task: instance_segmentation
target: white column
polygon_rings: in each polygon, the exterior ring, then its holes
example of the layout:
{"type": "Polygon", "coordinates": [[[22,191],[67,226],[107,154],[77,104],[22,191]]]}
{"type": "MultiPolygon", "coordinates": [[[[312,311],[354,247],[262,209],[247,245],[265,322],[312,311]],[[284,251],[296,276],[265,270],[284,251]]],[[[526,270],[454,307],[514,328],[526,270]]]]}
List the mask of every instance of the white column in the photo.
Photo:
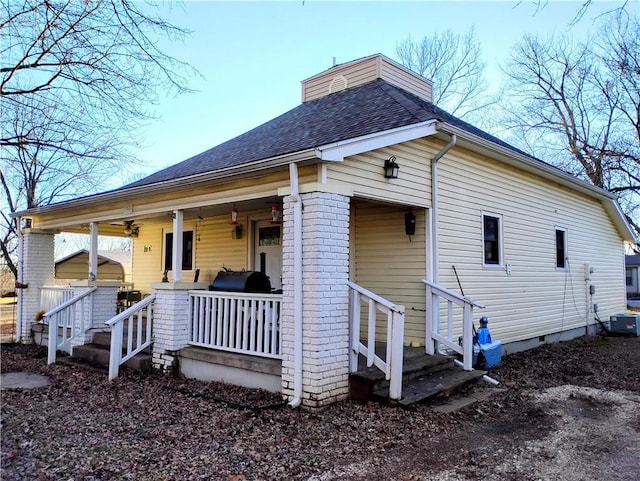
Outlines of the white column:
{"type": "Polygon", "coordinates": [[[183,241],[183,210],[175,210],[173,213],[173,239],[172,262],[172,276],[174,282],[182,282],[182,263],[183,241]]]}
{"type": "Polygon", "coordinates": [[[97,252],[98,246],[98,223],[92,222],[90,225],[90,236],[88,276],[88,280],[91,281],[98,279],[98,256],[97,252]]]}
{"type": "Polygon", "coordinates": [[[44,286],[50,286],[54,284],[55,269],[54,256],[54,234],[40,232],[33,229],[24,229],[21,234],[21,241],[19,249],[19,264],[18,281],[21,287],[17,289],[18,301],[19,332],[17,333],[19,342],[31,342],[31,331],[35,316],[41,308],[40,299],[40,288],[44,286]]]}
{"type": "MultiPolygon", "coordinates": [[[[324,193],[301,194],[303,205],[303,358],[303,382],[302,405],[308,408],[319,408],[348,397],[349,379],[349,318],[348,314],[349,234],[349,198],[341,195],[324,193]]],[[[293,204],[289,198],[285,198],[284,207],[283,240],[283,312],[281,321],[283,342],[282,383],[283,394],[289,397],[293,396],[294,362],[294,350],[293,279],[293,204]]]]}

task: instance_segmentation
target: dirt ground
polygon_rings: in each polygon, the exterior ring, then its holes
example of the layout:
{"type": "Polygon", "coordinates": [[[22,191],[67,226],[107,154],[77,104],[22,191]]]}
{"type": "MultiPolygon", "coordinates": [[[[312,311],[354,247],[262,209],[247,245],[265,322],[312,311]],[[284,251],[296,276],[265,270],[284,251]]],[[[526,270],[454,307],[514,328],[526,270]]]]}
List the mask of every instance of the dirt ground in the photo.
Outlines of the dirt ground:
{"type": "Polygon", "coordinates": [[[618,337],[588,337],[510,355],[489,374],[501,382],[498,390],[483,381],[454,396],[453,400],[492,391],[487,399],[451,413],[440,412],[437,404],[419,405],[409,410],[383,405],[342,402],[317,413],[289,409],[273,394],[216,383],[204,383],[159,375],[144,376],[128,373],[110,383],[103,372],[60,363],[47,367],[44,350],[33,346],[3,345],[1,350],[2,372],[25,371],[50,376],[52,384],[42,389],[2,390],[1,480],[224,480],[293,480],[506,481],[640,480],[640,338],[618,337]]]}

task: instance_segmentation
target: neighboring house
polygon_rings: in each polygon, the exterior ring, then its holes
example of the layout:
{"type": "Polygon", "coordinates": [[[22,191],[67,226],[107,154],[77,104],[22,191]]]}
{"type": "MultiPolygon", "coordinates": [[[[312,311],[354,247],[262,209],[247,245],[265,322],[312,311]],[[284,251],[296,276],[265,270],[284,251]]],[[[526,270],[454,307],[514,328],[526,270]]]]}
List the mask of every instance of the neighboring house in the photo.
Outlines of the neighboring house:
{"type": "MultiPolygon", "coordinates": [[[[131,279],[131,251],[97,251],[97,278],[103,280],[116,280],[125,283],[129,283],[131,279]]],[[[67,283],[71,281],[88,279],[89,275],[89,251],[85,249],[81,249],[62,258],[55,262],[55,278],[58,284],[67,283]]]]}
{"type": "MultiPolygon", "coordinates": [[[[333,67],[302,82],[302,104],[263,125],[193,157],[116,190],[17,213],[31,225],[23,231],[20,281],[30,286],[21,291],[21,335],[27,340],[33,313],[39,309],[38,288],[53,282],[53,233],[90,227],[94,248],[100,235],[120,235],[135,228],[132,280],[153,306],[153,365],[168,371],[178,365],[187,375],[279,389],[292,405],[322,406],[348,396],[349,378],[361,353],[395,380],[404,345],[419,344],[432,354],[437,342],[451,350],[459,349],[457,337],[464,335],[465,368],[469,369],[472,309],[489,318],[492,336],[503,341],[507,351],[584,334],[594,323],[594,303],[601,318],[625,310],[625,291],[620,281],[624,268],[624,244],[635,240],[613,194],[583,182],[446,113],[432,103],[432,83],[379,54],[333,67]],[[207,290],[221,269],[264,271],[275,291],[267,293],[221,292],[207,290]],[[386,356],[374,357],[373,342],[387,343],[386,356]],[[205,355],[223,351],[235,361],[205,355]]],[[[115,313],[93,309],[94,328],[101,328],[115,313]]],[[[116,293],[98,280],[87,284],[98,288],[92,295],[109,298],[116,293]]],[[[240,286],[249,273],[236,277],[240,286]]]]}
{"type": "Polygon", "coordinates": [[[628,298],[640,298],[640,255],[625,255],[625,265],[626,290],[628,298]]]}

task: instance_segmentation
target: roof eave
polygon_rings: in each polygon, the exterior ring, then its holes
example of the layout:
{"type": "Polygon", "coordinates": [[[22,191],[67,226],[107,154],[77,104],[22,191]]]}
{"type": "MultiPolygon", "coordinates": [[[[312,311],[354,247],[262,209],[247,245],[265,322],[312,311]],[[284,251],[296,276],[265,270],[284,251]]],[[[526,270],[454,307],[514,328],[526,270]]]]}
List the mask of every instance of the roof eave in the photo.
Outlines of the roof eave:
{"type": "Polygon", "coordinates": [[[164,192],[168,189],[196,185],[202,183],[224,179],[242,174],[247,174],[309,160],[316,160],[314,148],[300,151],[277,156],[234,167],[158,182],[152,184],[120,189],[95,195],[30,209],[14,212],[11,217],[25,217],[52,212],[63,209],[71,209],[80,205],[84,206],[124,200],[138,196],[164,192]]]}
{"type": "Polygon", "coordinates": [[[318,159],[325,161],[343,161],[346,157],[416,139],[433,135],[437,133],[437,126],[438,122],[435,118],[430,120],[379,132],[320,146],[315,149],[315,154],[318,159]]]}

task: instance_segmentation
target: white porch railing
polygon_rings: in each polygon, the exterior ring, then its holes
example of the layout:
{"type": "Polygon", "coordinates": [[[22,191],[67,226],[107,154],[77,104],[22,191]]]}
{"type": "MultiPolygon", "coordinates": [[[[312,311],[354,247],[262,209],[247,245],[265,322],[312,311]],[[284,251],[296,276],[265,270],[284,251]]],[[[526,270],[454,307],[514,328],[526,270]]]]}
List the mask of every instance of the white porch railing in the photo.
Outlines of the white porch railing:
{"type": "MultiPolygon", "coordinates": [[[[62,304],[68,301],[74,297],[74,289],[67,286],[45,286],[40,288],[40,308],[45,311],[49,311],[62,304]]],[[[68,323],[68,319],[63,319],[59,317],[59,324],[68,323]]],[[[60,313],[60,316],[67,315],[71,312],[67,310],[65,314],[60,313]]]]}
{"type": "Polygon", "coordinates": [[[427,280],[423,280],[426,286],[427,317],[425,346],[427,354],[434,355],[437,351],[437,342],[441,344],[463,356],[463,370],[473,370],[473,308],[484,308],[485,306],[459,294],[427,280]],[[441,301],[445,301],[447,307],[446,324],[441,322],[440,307],[441,301]],[[462,334],[462,346],[460,346],[457,337],[462,334]],[[454,325],[454,314],[458,321],[458,326],[454,325]],[[459,328],[460,318],[462,323],[462,332],[459,328]],[[456,309],[460,312],[455,313],[456,309]]]}
{"type": "Polygon", "coordinates": [[[263,357],[281,359],[281,338],[279,328],[279,321],[282,299],[282,294],[240,293],[216,291],[190,291],[191,335],[189,344],[203,347],[263,357]]]}
{"type": "Polygon", "coordinates": [[[97,289],[97,287],[92,287],[78,296],[74,297],[47,311],[43,316],[44,321],[48,324],[49,328],[48,341],[48,364],[53,364],[56,360],[56,354],[58,350],[64,349],[70,345],[71,341],[84,335],[92,325],[92,306],[93,294],[97,289]],[[58,338],[62,339],[58,343],[58,338]]]}
{"type": "Polygon", "coordinates": [[[120,366],[128,360],[148,347],[152,344],[153,303],[156,297],[155,293],[150,295],[114,317],[105,323],[111,328],[110,358],[109,365],[109,380],[115,379],[118,375],[120,366]],[[125,325],[126,327],[126,345],[124,345],[125,325]]]}
{"type": "Polygon", "coordinates": [[[350,294],[350,323],[351,329],[350,370],[355,373],[358,369],[358,355],[362,353],[366,358],[368,367],[375,366],[384,372],[386,379],[390,381],[389,392],[390,399],[399,400],[402,394],[403,347],[404,329],[404,306],[394,304],[354,283],[349,282],[350,294]],[[375,353],[376,329],[376,317],[378,311],[386,315],[386,351],[384,359],[375,353]],[[361,304],[366,304],[368,308],[366,343],[360,340],[361,310],[361,304]]]}

